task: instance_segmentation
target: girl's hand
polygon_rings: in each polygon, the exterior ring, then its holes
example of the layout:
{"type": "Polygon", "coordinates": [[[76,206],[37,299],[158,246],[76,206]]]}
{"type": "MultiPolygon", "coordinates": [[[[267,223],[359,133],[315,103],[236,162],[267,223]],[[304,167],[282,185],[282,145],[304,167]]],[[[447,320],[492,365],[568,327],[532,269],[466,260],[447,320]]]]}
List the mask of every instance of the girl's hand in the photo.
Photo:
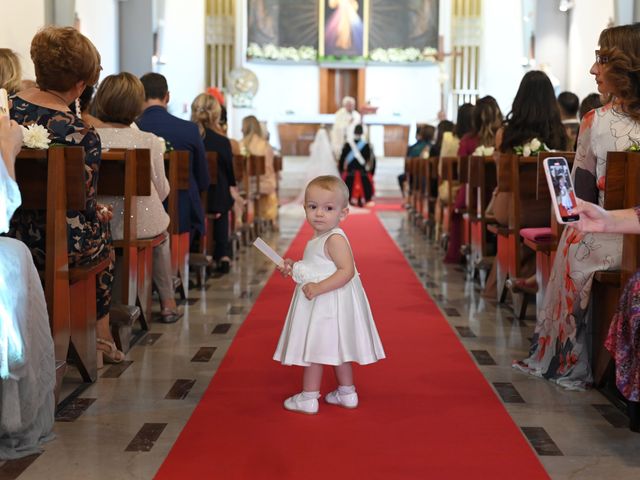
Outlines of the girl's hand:
{"type": "Polygon", "coordinates": [[[302,291],[307,299],[311,300],[321,294],[320,287],[317,283],[307,283],[302,287],[302,291]]]}
{"type": "Polygon", "coordinates": [[[288,277],[292,275],[292,269],[294,262],[293,260],[287,258],[283,260],[283,265],[279,265],[276,267],[283,277],[288,277]]]}
{"type": "Polygon", "coordinates": [[[607,231],[612,227],[614,219],[610,213],[597,205],[577,199],[577,207],[569,212],[572,215],[580,215],[580,220],[569,224],[570,227],[583,232],[603,232],[607,231]]]}

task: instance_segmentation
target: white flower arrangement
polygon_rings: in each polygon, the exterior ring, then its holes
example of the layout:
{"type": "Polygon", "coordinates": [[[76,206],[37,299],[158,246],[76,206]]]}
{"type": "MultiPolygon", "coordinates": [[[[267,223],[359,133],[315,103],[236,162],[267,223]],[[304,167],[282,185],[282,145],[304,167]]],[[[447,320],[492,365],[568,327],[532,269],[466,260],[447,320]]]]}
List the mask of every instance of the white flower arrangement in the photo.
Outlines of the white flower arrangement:
{"type": "Polygon", "coordinates": [[[539,152],[546,151],[550,150],[546,145],[536,138],[534,138],[529,142],[523,145],[514,147],[514,152],[518,155],[522,156],[527,157],[538,154],[539,152]]]}
{"type": "Polygon", "coordinates": [[[271,44],[268,44],[261,46],[256,43],[250,43],[246,52],[248,58],[253,59],[258,59],[282,61],[316,61],[318,53],[316,49],[310,46],[292,47],[282,47],[271,44]]]}
{"type": "Polygon", "coordinates": [[[412,47],[410,48],[390,48],[386,49],[380,48],[375,49],[370,53],[369,58],[371,61],[390,63],[399,62],[417,62],[426,61],[435,62],[437,59],[437,50],[431,47],[427,47],[421,50],[417,48],[412,47]]]}
{"type": "Polygon", "coordinates": [[[48,131],[43,125],[33,124],[27,127],[21,126],[23,137],[23,145],[28,148],[37,149],[48,149],[51,142],[48,131]]]}
{"type": "Polygon", "coordinates": [[[488,146],[480,145],[474,150],[473,155],[474,156],[490,156],[494,154],[495,148],[492,146],[488,146]]]}

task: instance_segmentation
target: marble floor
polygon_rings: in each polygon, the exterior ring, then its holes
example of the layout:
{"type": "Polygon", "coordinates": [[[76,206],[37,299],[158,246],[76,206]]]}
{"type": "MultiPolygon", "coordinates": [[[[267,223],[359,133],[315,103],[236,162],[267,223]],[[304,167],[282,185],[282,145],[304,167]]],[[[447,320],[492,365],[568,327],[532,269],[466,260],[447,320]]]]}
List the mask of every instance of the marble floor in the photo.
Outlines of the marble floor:
{"type": "MultiPolygon", "coordinates": [[[[21,460],[0,463],[0,479],[40,480],[45,479],[152,479],[216,371],[236,333],[274,268],[254,249],[243,248],[229,275],[210,279],[204,289],[191,289],[182,320],[172,325],[157,324],[130,350],[125,363],[103,368],[99,379],[58,412],[55,428],[56,439],[46,445],[44,453],[21,460]]],[[[507,411],[529,441],[553,479],[640,479],[640,435],[631,433],[626,427],[626,419],[599,391],[568,392],[548,382],[527,376],[512,369],[511,361],[526,355],[535,319],[515,320],[510,309],[481,298],[478,286],[467,280],[462,267],[442,264],[443,252],[411,225],[405,213],[400,211],[379,211],[379,216],[425,288],[434,299],[478,367],[504,404],[507,411]]],[[[281,252],[286,250],[302,222],[301,216],[285,214],[281,219],[281,230],[269,236],[281,252]]],[[[505,472],[503,478],[518,478],[517,472],[505,472]]],[[[387,168],[389,175],[397,169],[395,165],[387,168]]],[[[469,408],[474,408],[470,397],[469,408]]]]}

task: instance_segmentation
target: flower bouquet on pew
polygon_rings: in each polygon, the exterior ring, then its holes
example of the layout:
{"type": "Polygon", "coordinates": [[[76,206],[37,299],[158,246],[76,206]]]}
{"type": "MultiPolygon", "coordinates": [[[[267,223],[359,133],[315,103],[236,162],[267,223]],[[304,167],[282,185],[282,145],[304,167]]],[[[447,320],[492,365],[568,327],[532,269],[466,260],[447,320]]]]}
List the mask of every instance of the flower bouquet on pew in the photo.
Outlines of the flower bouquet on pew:
{"type": "Polygon", "coordinates": [[[474,156],[492,156],[495,150],[495,147],[491,146],[480,145],[474,150],[473,155],[474,156]]]}
{"type": "Polygon", "coordinates": [[[523,145],[514,147],[514,151],[517,155],[527,157],[536,155],[541,152],[550,151],[550,149],[542,142],[538,138],[534,138],[529,142],[523,145]]]}

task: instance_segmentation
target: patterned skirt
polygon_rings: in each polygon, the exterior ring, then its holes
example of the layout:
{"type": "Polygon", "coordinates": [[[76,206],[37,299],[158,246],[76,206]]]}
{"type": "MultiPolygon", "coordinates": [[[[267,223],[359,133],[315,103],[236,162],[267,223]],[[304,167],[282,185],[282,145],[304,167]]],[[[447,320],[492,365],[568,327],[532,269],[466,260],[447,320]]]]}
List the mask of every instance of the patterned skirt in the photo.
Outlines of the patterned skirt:
{"type": "Polygon", "coordinates": [[[640,270],[628,282],[620,299],[617,311],[612,320],[605,346],[614,359],[616,370],[616,384],[619,391],[629,400],[636,402],[640,401],[640,270]]]}

